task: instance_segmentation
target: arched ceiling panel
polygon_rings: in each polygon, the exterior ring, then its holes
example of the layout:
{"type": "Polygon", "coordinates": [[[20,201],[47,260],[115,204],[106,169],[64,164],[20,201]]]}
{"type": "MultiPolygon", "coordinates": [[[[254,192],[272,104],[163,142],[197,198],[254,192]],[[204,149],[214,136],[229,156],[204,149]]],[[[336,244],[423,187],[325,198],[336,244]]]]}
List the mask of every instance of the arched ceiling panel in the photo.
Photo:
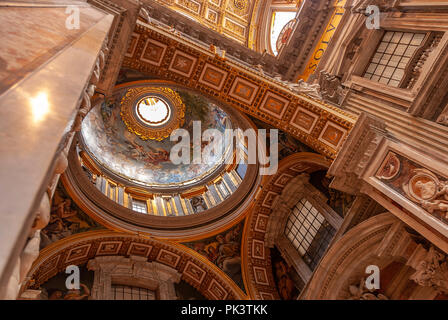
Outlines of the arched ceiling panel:
{"type": "Polygon", "coordinates": [[[259,6],[260,0],[156,0],[157,2],[166,6],[198,22],[214,31],[218,32],[242,44],[248,45],[250,41],[251,18],[259,6]]]}

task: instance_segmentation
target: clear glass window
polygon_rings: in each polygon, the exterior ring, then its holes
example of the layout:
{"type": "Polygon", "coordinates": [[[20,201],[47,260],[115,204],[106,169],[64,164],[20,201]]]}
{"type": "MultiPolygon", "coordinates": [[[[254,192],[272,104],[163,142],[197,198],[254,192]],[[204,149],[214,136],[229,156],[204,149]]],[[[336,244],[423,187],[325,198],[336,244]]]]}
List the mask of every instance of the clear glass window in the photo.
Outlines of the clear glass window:
{"type": "Polygon", "coordinates": [[[147,214],[147,203],[144,201],[133,199],[132,200],[132,210],[138,212],[147,214]]]}
{"type": "Polygon", "coordinates": [[[365,78],[391,86],[398,88],[405,75],[405,71],[411,59],[415,53],[423,43],[425,37],[425,33],[410,33],[387,31],[384,36],[369,64],[364,75],[365,78]]]}
{"type": "Polygon", "coordinates": [[[314,269],[324,253],[334,235],[336,230],[326,221],[324,217],[310,202],[303,198],[295,207],[290,215],[286,224],[285,235],[288,238],[311,269],[314,269]]]}

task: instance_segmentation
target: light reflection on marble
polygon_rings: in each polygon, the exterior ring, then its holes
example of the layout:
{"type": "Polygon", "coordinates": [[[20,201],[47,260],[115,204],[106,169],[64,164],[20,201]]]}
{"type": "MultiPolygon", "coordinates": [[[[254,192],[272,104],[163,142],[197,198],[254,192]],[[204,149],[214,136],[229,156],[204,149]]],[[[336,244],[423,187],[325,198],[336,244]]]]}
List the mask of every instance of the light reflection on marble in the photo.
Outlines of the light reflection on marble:
{"type": "Polygon", "coordinates": [[[70,29],[66,28],[66,20],[68,16],[64,7],[44,8],[20,7],[9,7],[5,8],[1,8],[0,30],[2,30],[1,34],[0,51],[0,94],[9,87],[43,64],[54,55],[75,40],[96,23],[104,14],[92,8],[85,7],[80,9],[80,24],[79,29],[70,29]]]}
{"type": "Polygon", "coordinates": [[[41,91],[38,95],[33,98],[30,98],[30,102],[31,110],[33,117],[33,122],[35,123],[40,122],[45,119],[46,115],[50,112],[50,105],[48,99],[47,93],[45,91],[41,91]]]}
{"type": "MultiPolygon", "coordinates": [[[[26,76],[12,88],[0,95],[0,191],[1,197],[0,210],[0,299],[2,298],[3,288],[10,275],[4,271],[7,265],[10,272],[24,244],[33,220],[32,214],[35,207],[40,201],[51,178],[51,167],[55,154],[64,134],[74,117],[81,93],[84,89],[106,36],[113,21],[113,17],[96,11],[95,25],[75,41],[66,43],[63,51],[56,55],[39,68],[23,64],[26,76]],[[36,99],[44,104],[37,104],[40,111],[34,114],[31,99],[36,99]],[[48,106],[52,109],[45,113],[45,102],[42,93],[46,93],[48,106]],[[34,119],[38,119],[45,114],[40,121],[34,123],[34,119]]],[[[40,9],[30,9],[28,22],[33,21],[36,25],[40,23],[39,15],[40,9]]],[[[44,34],[30,32],[29,39],[34,39],[37,44],[44,34]]],[[[2,76],[14,76],[14,71],[8,68],[3,70],[2,76]]],[[[61,19],[66,20],[63,16],[56,14],[49,19],[61,19]]],[[[0,11],[1,22],[6,13],[0,11]]],[[[14,35],[20,40],[22,32],[14,35]]],[[[50,8],[45,8],[46,12],[52,13],[50,8]]],[[[9,34],[9,40],[14,39],[13,35],[9,34]]],[[[10,31],[8,25],[3,30],[10,31]]],[[[8,53],[14,56],[14,52],[8,53]]]]}

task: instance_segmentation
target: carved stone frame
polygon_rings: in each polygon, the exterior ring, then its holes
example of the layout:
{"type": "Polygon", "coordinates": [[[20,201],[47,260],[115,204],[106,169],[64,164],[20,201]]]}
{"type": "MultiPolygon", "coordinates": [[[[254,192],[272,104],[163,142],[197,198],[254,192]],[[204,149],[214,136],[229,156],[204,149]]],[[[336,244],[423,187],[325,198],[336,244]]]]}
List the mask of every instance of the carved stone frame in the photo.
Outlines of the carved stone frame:
{"type": "Polygon", "coordinates": [[[162,264],[155,262],[148,262],[145,257],[131,256],[128,258],[121,256],[106,256],[102,257],[97,257],[89,261],[87,267],[95,272],[91,296],[95,300],[113,300],[113,295],[112,286],[116,284],[132,286],[148,289],[154,291],[157,300],[177,300],[174,284],[179,282],[181,278],[181,274],[174,269],[162,264]]]}

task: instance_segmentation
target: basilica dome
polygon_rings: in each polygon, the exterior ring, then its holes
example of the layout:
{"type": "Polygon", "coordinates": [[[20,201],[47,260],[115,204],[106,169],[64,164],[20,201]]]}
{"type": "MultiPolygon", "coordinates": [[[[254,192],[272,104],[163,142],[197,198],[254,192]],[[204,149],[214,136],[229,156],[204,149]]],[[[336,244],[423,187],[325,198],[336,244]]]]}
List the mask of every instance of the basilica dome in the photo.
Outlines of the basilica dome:
{"type": "Polygon", "coordinates": [[[238,111],[223,103],[184,87],[159,81],[146,80],[125,83],[117,85],[110,99],[96,99],[92,109],[85,117],[75,143],[70,150],[68,158],[68,168],[64,177],[65,186],[76,202],[83,205],[89,216],[118,230],[151,234],[166,238],[195,237],[238,221],[252,202],[246,200],[253,198],[261,181],[258,163],[248,163],[249,147],[244,135],[247,130],[255,128],[253,122],[238,111]]]}
{"type": "Polygon", "coordinates": [[[155,187],[186,186],[194,184],[216,172],[216,169],[221,166],[230,150],[219,149],[223,152],[204,152],[206,147],[213,149],[219,141],[202,141],[193,139],[198,132],[204,133],[206,129],[215,129],[224,135],[225,129],[232,129],[232,122],[229,115],[219,106],[204,97],[195,95],[189,92],[166,87],[143,87],[124,90],[115,103],[102,102],[93,108],[86,117],[82,124],[81,135],[87,152],[103,167],[119,177],[147,187],[155,187]],[[184,129],[183,133],[189,138],[190,160],[193,160],[193,150],[196,144],[201,144],[202,161],[190,161],[186,163],[174,164],[170,159],[171,149],[182,140],[169,138],[175,129],[184,129]]]}

